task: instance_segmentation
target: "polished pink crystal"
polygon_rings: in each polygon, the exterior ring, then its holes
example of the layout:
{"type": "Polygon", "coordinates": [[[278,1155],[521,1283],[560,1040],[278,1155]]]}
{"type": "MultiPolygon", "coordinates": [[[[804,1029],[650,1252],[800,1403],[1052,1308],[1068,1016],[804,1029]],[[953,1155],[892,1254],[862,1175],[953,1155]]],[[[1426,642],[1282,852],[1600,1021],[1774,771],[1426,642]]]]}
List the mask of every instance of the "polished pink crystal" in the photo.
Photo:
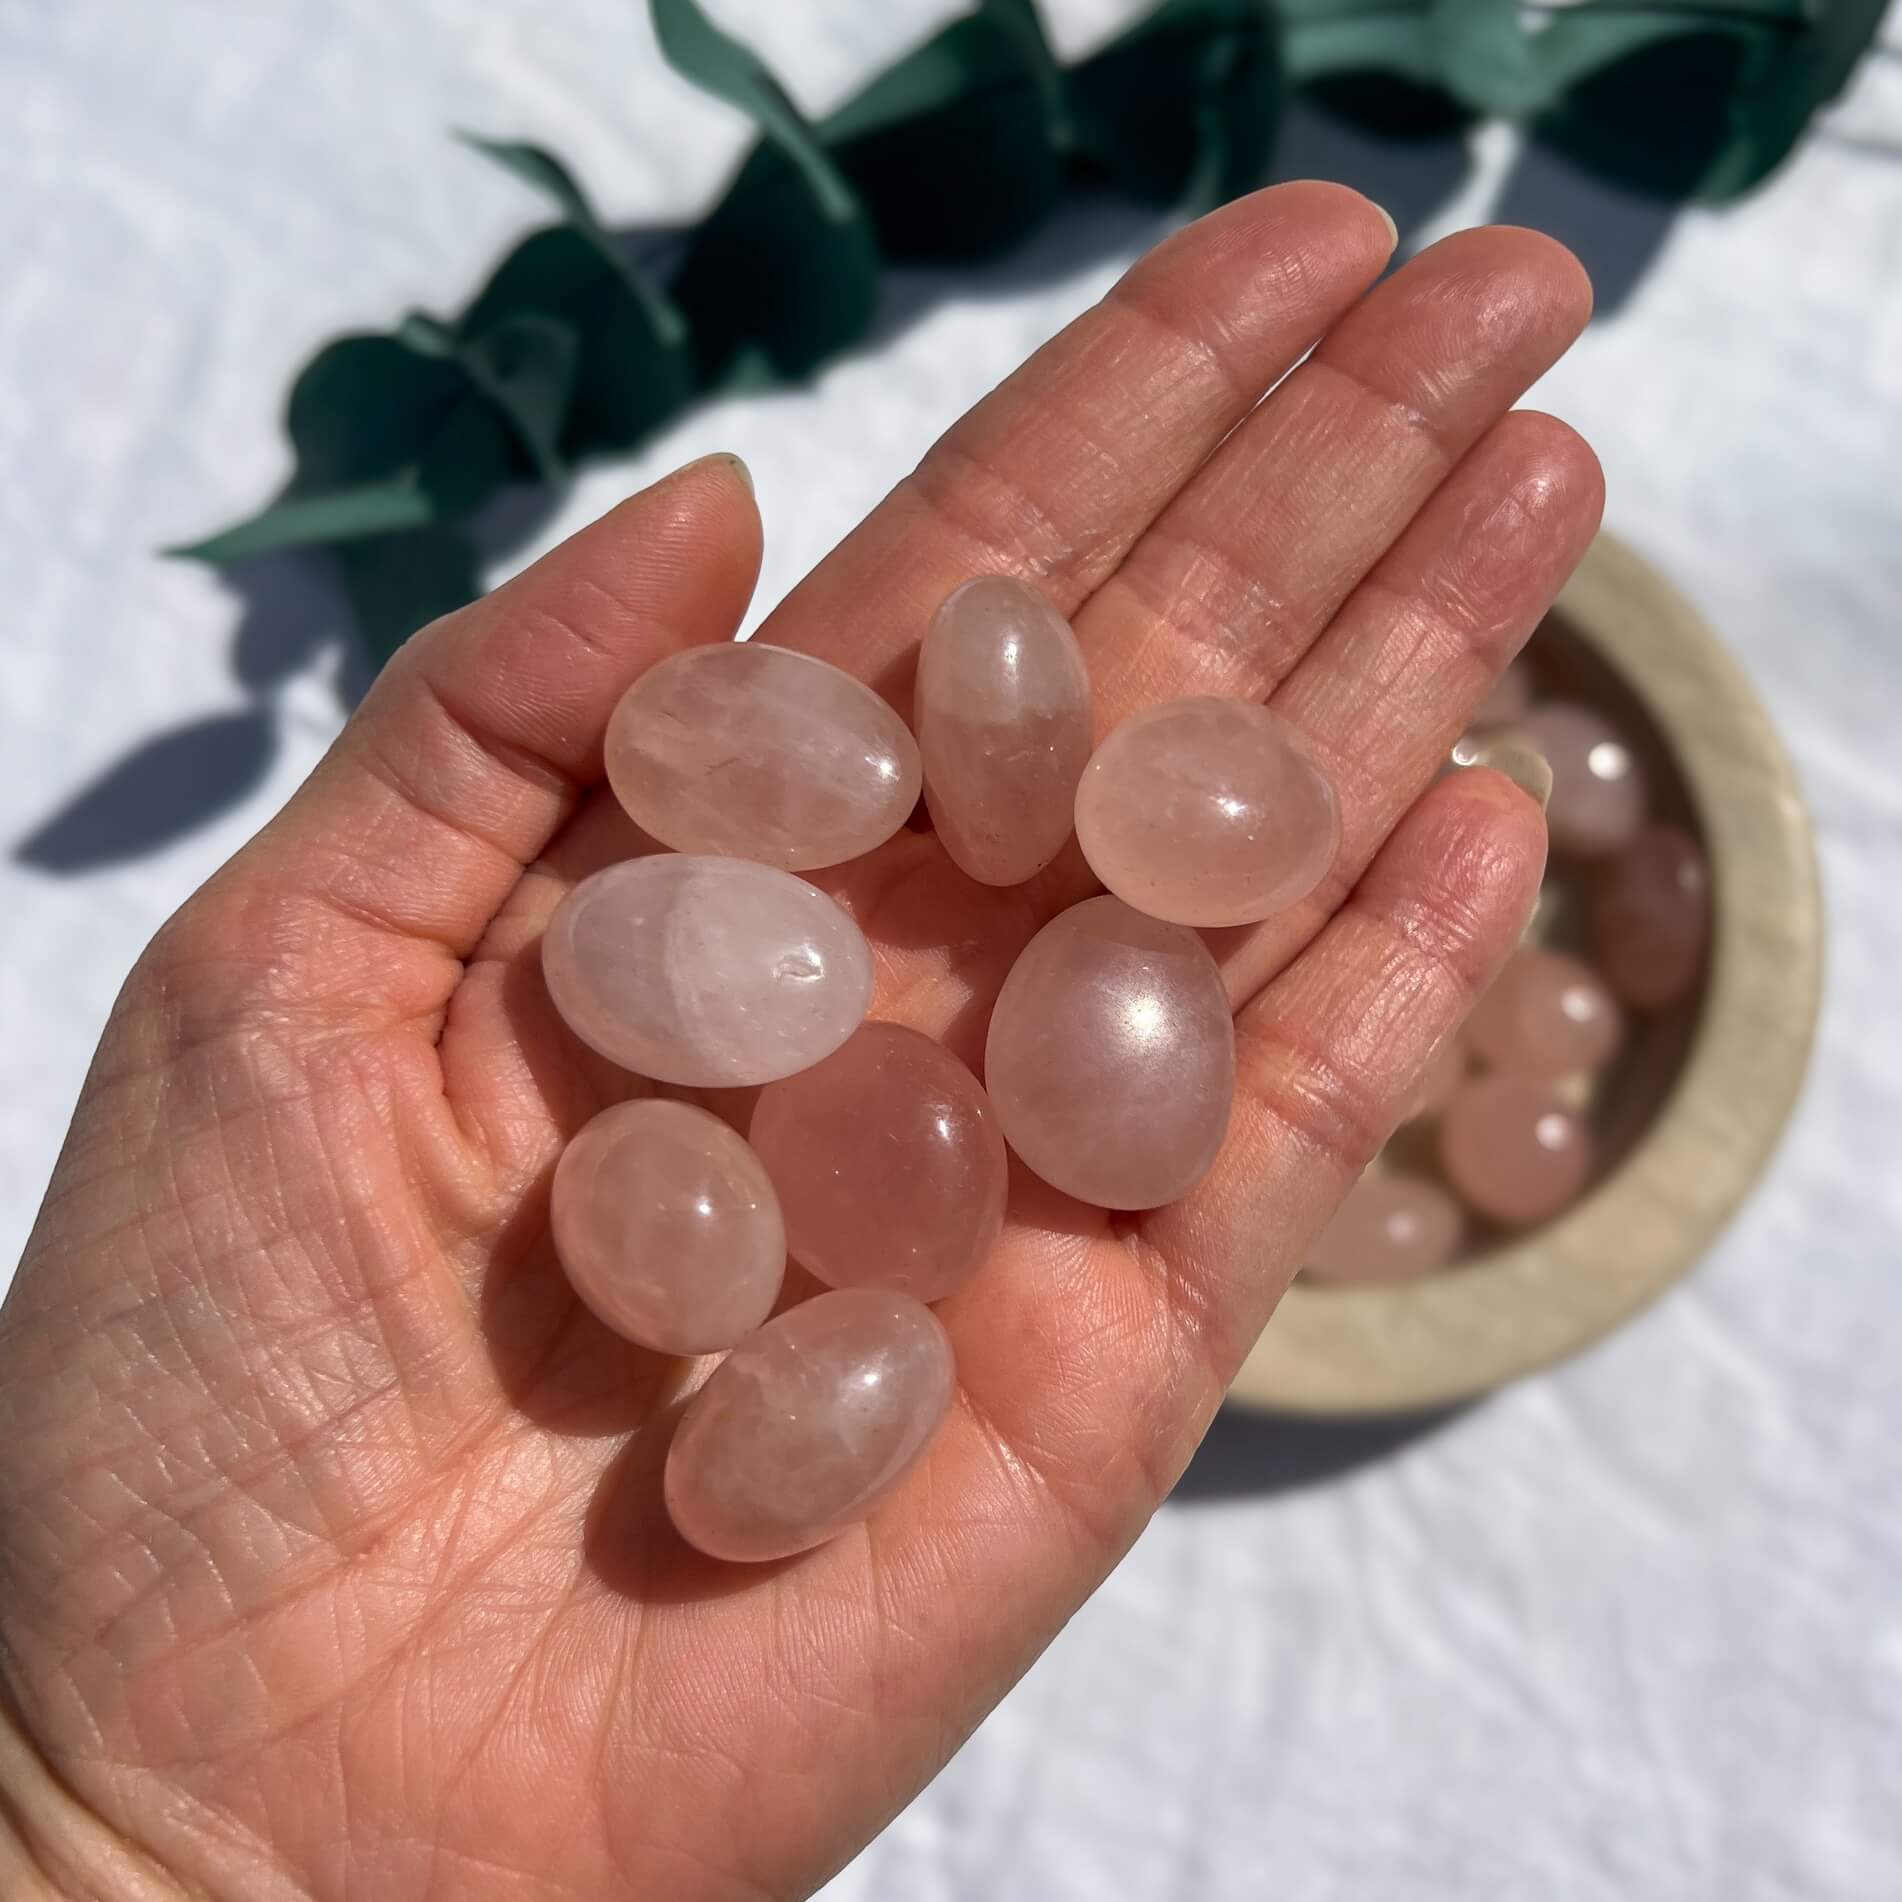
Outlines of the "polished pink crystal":
{"type": "Polygon", "coordinates": [[[1310,1246],[1305,1261],[1309,1278],[1338,1283],[1400,1281],[1436,1271],[1451,1261],[1463,1238],[1465,1222],[1458,1204],[1441,1187],[1420,1177],[1401,1173],[1365,1174],[1349,1191],[1338,1212],[1310,1246]]]}
{"type": "Polygon", "coordinates": [[[683,852],[725,854],[796,870],[834,865],[868,852],[902,828],[918,797],[921,774],[917,745],[897,714],[880,696],[845,671],[813,657],[755,642],[693,646],[652,668],[630,687],[610,719],[605,746],[606,775],[622,805],[650,836],[683,852]]]}
{"type": "Polygon", "coordinates": [[[871,953],[857,925],[831,898],[789,873],[741,859],[663,854],[615,864],[581,882],[557,908],[544,937],[542,959],[550,994],[565,1022],[583,1041],[618,1064],[663,1082],[707,1087],[764,1083],[805,1068],[836,1050],[864,1018],[874,984],[871,953]]]}
{"type": "Polygon", "coordinates": [[[1140,913],[1107,895],[1073,906],[1042,929],[1021,954],[1002,988],[990,1024],[986,1057],[986,1081],[1009,1145],[1043,1180],[1086,1202],[1118,1209],[1149,1208],[1180,1198],[1207,1172],[1226,1132],[1236,1071],[1233,1024],[1219,971],[1205,944],[1194,932],[1140,913]]]}
{"type": "Polygon", "coordinates": [[[1696,841],[1678,826],[1660,825],[1647,827],[1603,869],[1590,903],[1594,957],[1611,988],[1634,1009],[1649,1011],[1666,1008],[1690,994],[1702,971],[1711,928],[1711,884],[1708,864],[1696,841]]]}
{"type": "Polygon", "coordinates": [[[731,1128],[701,1108],[651,1097],[614,1106],[599,1113],[572,1138],[559,1160],[551,1189],[550,1220],[556,1251],[572,1285],[589,1308],[614,1331],[661,1352],[691,1356],[724,1350],[768,1319],[782,1283],[786,1251],[785,1232],[771,1182],[760,1161],[731,1128]]]}
{"type": "Polygon", "coordinates": [[[1485,1065],[1533,1076],[1554,1077],[1595,1072],[1616,1052],[1623,1039],[1624,1019],[1620,1005],[1594,969],[1572,955],[1541,947],[1527,946],[1516,951],[1471,1014],[1466,1027],[1466,1041],[1485,1065]]]}
{"type": "Polygon", "coordinates": [[[1440,1158],[1449,1182],[1472,1210],[1505,1227],[1523,1227],[1553,1217],[1575,1198],[1591,1175],[1592,1147],[1589,1132],[1578,1112],[1546,1081],[1517,1074],[1497,1073],[1472,1079],[1459,1090],[1443,1114],[1440,1125],[1440,1158]]]}
{"type": "Polygon", "coordinates": [[[754,1109],[750,1139],[779,1194],[792,1255],[818,1279],[834,1287],[890,1287],[930,1303],[950,1294],[978,1270],[1002,1228],[1008,1181],[1006,1146],[988,1096],[968,1070],[942,1046],[913,1029],[883,1022],[865,1024],[837,1052],[809,1070],[767,1086],[754,1109]]]}
{"type": "Polygon", "coordinates": [[[1308,896],[1331,867],[1339,842],[1338,806],[1333,786],[1302,750],[1284,721],[1261,704],[1232,698],[1196,697],[1153,705],[1124,720],[1103,742],[1086,767],[1076,800],[1077,839],[1094,873],[1112,893],[1151,916],[1186,925],[1225,926],[1258,921],[1308,896]]]}
{"type": "Polygon", "coordinates": [[[1550,702],[1535,707],[1517,724],[1551,766],[1553,783],[1547,810],[1548,829],[1555,850],[1576,857],[1598,857],[1617,850],[1633,840],[1644,821],[1649,795],[1646,773],[1619,730],[1599,712],[1574,703],[1550,702]]]}
{"type": "Polygon", "coordinates": [[[938,836],[952,860],[969,876],[988,885],[1012,885],[1028,880],[1053,860],[1071,833],[1077,783],[1092,750],[1091,681],[1070,624],[1034,589],[1008,576],[986,576],[961,584],[940,607],[921,647],[915,693],[915,717],[923,762],[926,801],[938,836]]]}
{"type": "Polygon", "coordinates": [[[1469,1054],[1459,1036],[1447,1036],[1442,1041],[1426,1067],[1403,1121],[1410,1121],[1438,1115],[1466,1078],[1470,1069],[1469,1054]]]}
{"type": "Polygon", "coordinates": [[[896,1291],[857,1288],[826,1292],[786,1311],[739,1343],[693,1397],[674,1436],[666,1464],[664,1494],[674,1525],[691,1544],[718,1559],[761,1562],[804,1551],[867,1517],[918,1461],[949,1409],[956,1386],[949,1337],[926,1306],[896,1291]]]}

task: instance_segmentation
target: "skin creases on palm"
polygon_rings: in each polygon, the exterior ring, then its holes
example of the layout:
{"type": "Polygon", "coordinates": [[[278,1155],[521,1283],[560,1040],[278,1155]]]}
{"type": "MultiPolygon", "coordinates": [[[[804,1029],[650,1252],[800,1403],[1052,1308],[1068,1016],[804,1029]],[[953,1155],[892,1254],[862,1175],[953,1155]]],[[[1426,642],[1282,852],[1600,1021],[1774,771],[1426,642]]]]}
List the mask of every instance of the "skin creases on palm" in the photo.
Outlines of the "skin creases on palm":
{"type": "MultiPolygon", "coordinates": [[[[1515,938],[1543,865],[1542,815],[1512,784],[1479,769],[1433,784],[1436,763],[1586,547],[1602,500],[1591,452],[1561,423],[1508,408],[1577,334],[1590,294],[1565,252],[1525,231],[1462,232],[1385,277],[1390,227],[1345,188],[1303,183],[1256,193],[1177,233],[959,424],[768,619],[765,639],[836,661],[907,705],[906,657],[940,599],[973,573],[1023,576],[1077,626],[1104,726],[1139,705],[1194,691],[1269,701],[1340,788],[1342,847],[1318,893],[1263,925],[1208,933],[1237,1010],[1238,1100],[1216,1169],[1183,1201],[1136,1218],[1085,1208],[1014,1168],[1006,1233],[983,1273],[938,1309],[958,1352],[959,1399],[924,1464],[869,1523],[794,1561],[742,1568],[700,1558],[668,1528],[658,1485],[669,1425],[697,1369],[618,1341],[574,1300],[547,1244],[546,1179],[565,1136],[640,1083],[585,1053],[555,1019],[537,968],[541,928],[578,877],[648,846],[599,788],[607,714],[645,666],[738,627],[758,568],[761,526],[748,482],[731,458],[707,457],[635,496],[496,593],[411,640],[297,797],[160,933],[117,1005],[0,1326],[0,1886],[11,1895],[792,1897],[838,1868],[941,1764],[1124,1551],[1180,1470],[1301,1253],[1515,938]]],[[[925,833],[903,832],[867,859],[816,876],[865,927],[879,963],[875,1014],[921,1028],[976,1064],[996,988],[1038,925],[1091,890],[1073,847],[1027,887],[976,887],[925,833]]]]}

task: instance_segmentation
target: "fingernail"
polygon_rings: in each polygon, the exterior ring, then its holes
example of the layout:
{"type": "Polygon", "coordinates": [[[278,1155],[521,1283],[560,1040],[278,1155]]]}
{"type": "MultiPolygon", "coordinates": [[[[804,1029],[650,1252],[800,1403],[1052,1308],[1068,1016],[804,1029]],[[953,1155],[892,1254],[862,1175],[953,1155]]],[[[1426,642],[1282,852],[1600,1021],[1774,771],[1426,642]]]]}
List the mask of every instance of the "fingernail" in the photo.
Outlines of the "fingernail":
{"type": "Polygon", "coordinates": [[[1391,214],[1382,206],[1375,202],[1374,207],[1379,213],[1388,228],[1390,239],[1390,249],[1397,248],[1399,237],[1397,225],[1391,214]]]}
{"type": "Polygon", "coordinates": [[[750,493],[756,493],[756,486],[748,465],[737,455],[730,452],[716,452],[696,459],[684,467],[682,472],[715,464],[724,465],[734,473],[750,493]]]}
{"type": "Polygon", "coordinates": [[[1553,782],[1552,769],[1547,759],[1529,738],[1509,730],[1488,736],[1472,748],[1471,764],[1487,766],[1501,773],[1537,802],[1542,810],[1548,806],[1553,782]]]}

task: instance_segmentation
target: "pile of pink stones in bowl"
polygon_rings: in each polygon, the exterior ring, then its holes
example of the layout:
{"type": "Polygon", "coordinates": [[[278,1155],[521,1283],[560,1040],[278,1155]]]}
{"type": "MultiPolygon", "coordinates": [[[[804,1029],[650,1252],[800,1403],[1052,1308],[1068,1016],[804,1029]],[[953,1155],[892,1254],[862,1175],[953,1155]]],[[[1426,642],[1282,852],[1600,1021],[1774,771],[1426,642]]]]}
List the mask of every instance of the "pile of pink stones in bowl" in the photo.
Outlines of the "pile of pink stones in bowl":
{"type": "Polygon", "coordinates": [[[1253,923],[1307,896],[1328,872],[1340,840],[1335,790],[1274,713],[1242,700],[1197,697],[1144,708],[1094,747],[1089,673],[1070,625],[1031,588],[990,576],[956,589],[933,618],[918,655],[915,738],[885,700],[847,673],[808,656],[751,642],[690,649],[653,668],[630,689],[611,718],[604,761],[614,794],[663,852],[615,864],[579,883],[551,918],[542,949],[548,991],[569,1029],[601,1055],[665,1090],[760,1086],[746,1140],[708,1109],[659,1093],[609,1107],[573,1136],[555,1170],[550,1215],[556,1251],[579,1297],[617,1333],[668,1355],[725,1355],[685,1407],[664,1473],[668,1512],[686,1540],[715,1558],[767,1561],[811,1547],[865,1518],[921,1457],[955,1392],[951,1345],[931,1306],[971,1281],[1004,1226],[1009,1147],[1034,1174],[1087,1204],[1141,1210],[1176,1200],[1206,1173],[1227,1130],[1235,1075],[1234,1027],[1219,968],[1196,927],[1253,923]],[[906,825],[922,788],[936,836],[962,873],[992,888],[1024,884],[1051,864],[1073,833],[1106,892],[1063,911],[1028,943],[1003,984],[989,1027],[983,1086],[945,1047],[907,1026],[869,1020],[874,959],[853,917],[802,874],[872,853],[906,825]],[[777,1313],[789,1254],[827,1290],[777,1313]]]}
{"type": "Polygon", "coordinates": [[[1696,995],[1710,935],[1711,875],[1699,843],[1684,826],[1655,816],[1656,792],[1629,735],[1602,709],[1576,700],[1540,697],[1527,660],[1509,667],[1451,758],[1455,768],[1483,755],[1487,743],[1509,734],[1543,754],[1553,773],[1547,817],[1552,858],[1531,930],[1459,1035],[1442,1046],[1402,1127],[1310,1249],[1305,1274],[1310,1281],[1341,1284],[1400,1283],[1446,1268],[1469,1249],[1517,1236],[1562,1214],[1593,1181],[1601,1161],[1592,1114],[1609,1069],[1627,1045],[1634,1022],[1673,1011],[1696,995]],[[1548,941],[1569,936],[1573,950],[1548,941]]]}

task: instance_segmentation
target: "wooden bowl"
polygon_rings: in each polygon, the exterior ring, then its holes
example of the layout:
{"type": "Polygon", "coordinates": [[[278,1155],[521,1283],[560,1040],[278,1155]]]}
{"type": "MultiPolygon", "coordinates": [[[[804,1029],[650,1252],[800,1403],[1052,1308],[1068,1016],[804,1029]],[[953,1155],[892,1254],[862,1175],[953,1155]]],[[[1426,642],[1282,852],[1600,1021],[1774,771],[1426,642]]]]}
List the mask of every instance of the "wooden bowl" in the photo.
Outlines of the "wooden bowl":
{"type": "Polygon", "coordinates": [[[1230,1403],[1309,1415],[1374,1415],[1448,1406],[1556,1361],[1607,1334],[1687,1272],[1752,1189],[1789,1115],[1806,1066],[1818,1009],[1822,924],[1812,840],[1789,760],[1748,681],[1700,616],[1640,556],[1601,534],[1534,643],[1544,681],[1618,712],[1651,768],[1657,816],[1680,818],[1702,837],[1712,867],[1714,903],[1710,964],[1699,996],[1635,1036],[1594,1113],[1611,1162],[1591,1191],[1558,1219],[1434,1275],[1399,1285],[1294,1284],[1231,1388],[1230,1403]]]}

